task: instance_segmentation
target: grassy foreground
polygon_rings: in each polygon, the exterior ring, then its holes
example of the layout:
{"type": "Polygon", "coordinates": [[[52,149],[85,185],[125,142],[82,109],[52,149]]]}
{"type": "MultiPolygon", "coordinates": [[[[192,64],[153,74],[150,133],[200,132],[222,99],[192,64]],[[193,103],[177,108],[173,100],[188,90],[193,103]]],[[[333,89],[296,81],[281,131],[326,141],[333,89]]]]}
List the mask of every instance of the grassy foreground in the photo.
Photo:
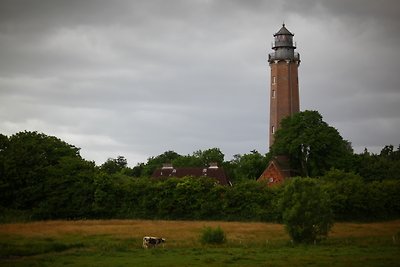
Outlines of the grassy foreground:
{"type": "Polygon", "coordinates": [[[0,225],[0,266],[167,266],[364,266],[400,266],[400,220],[380,223],[337,223],[328,239],[317,245],[292,245],[282,225],[261,223],[164,221],[126,220],[105,220],[103,221],[51,221],[0,225]],[[227,234],[228,242],[221,246],[202,246],[198,239],[204,226],[220,226],[227,234]],[[167,240],[166,247],[146,250],[141,247],[144,235],[165,237],[167,240]]]}

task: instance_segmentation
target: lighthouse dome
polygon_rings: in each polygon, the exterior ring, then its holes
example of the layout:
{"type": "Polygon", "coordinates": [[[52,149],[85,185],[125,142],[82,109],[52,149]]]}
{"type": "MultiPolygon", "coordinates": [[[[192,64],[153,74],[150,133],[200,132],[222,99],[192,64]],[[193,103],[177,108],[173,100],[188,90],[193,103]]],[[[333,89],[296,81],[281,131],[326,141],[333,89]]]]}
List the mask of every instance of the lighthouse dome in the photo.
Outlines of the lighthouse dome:
{"type": "Polygon", "coordinates": [[[285,24],[283,24],[281,29],[276,33],[272,36],[283,35],[289,35],[293,36],[295,35],[291,33],[285,26],[285,24]]]}

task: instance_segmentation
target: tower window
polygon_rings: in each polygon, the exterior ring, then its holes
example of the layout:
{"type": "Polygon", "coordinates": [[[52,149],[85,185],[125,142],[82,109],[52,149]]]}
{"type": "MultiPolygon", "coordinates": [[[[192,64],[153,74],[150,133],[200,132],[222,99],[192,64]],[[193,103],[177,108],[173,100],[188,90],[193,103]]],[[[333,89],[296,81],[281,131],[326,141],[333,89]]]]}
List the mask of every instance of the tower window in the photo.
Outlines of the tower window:
{"type": "Polygon", "coordinates": [[[276,84],[276,76],[273,76],[272,79],[272,83],[273,85],[276,84]]]}
{"type": "Polygon", "coordinates": [[[274,134],[275,132],[275,127],[273,125],[271,128],[271,133],[274,134]]]}
{"type": "Polygon", "coordinates": [[[275,90],[272,90],[271,95],[272,98],[275,98],[275,90]]]}

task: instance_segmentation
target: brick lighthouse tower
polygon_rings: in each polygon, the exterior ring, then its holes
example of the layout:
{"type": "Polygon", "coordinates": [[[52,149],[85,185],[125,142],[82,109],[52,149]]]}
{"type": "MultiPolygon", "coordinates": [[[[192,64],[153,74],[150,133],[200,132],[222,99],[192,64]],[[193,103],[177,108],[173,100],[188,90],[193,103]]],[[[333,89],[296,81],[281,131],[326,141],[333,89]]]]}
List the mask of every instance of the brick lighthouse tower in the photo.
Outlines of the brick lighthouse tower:
{"type": "Polygon", "coordinates": [[[300,55],[294,51],[296,47],[293,41],[293,34],[283,25],[282,27],[278,32],[274,34],[274,41],[272,47],[274,52],[269,54],[268,60],[271,70],[270,99],[270,117],[269,140],[269,146],[272,146],[274,139],[274,134],[279,127],[282,119],[300,111],[299,104],[298,67],[300,63],[300,55]]]}
{"type": "MultiPolygon", "coordinates": [[[[272,48],[274,52],[269,54],[268,61],[271,69],[270,100],[270,116],[269,139],[270,148],[274,142],[274,134],[279,128],[282,119],[300,111],[299,96],[298,69],[300,62],[300,56],[295,50],[296,46],[293,40],[293,35],[283,24],[281,29],[273,35],[274,37],[272,48]]],[[[278,156],[270,161],[267,167],[263,173],[258,179],[258,181],[266,181],[268,185],[279,184],[286,178],[292,176],[292,171],[290,167],[289,161],[286,156],[278,156]]]]}

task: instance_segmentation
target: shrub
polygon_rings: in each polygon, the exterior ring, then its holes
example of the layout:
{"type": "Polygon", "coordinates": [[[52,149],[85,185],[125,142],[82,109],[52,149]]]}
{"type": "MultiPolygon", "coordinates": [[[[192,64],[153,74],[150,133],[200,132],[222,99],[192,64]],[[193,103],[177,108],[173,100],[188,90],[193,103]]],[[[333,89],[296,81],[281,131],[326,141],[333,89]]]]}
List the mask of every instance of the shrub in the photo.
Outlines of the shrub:
{"type": "Polygon", "coordinates": [[[203,244],[222,244],[226,242],[226,234],[219,226],[215,228],[215,229],[211,227],[205,227],[202,231],[201,237],[200,239],[203,244]]]}
{"type": "Polygon", "coordinates": [[[307,178],[293,178],[285,187],[282,198],[281,203],[283,221],[287,230],[293,241],[301,243],[309,243],[326,237],[333,224],[333,216],[328,196],[322,189],[315,179],[307,178]]]}

